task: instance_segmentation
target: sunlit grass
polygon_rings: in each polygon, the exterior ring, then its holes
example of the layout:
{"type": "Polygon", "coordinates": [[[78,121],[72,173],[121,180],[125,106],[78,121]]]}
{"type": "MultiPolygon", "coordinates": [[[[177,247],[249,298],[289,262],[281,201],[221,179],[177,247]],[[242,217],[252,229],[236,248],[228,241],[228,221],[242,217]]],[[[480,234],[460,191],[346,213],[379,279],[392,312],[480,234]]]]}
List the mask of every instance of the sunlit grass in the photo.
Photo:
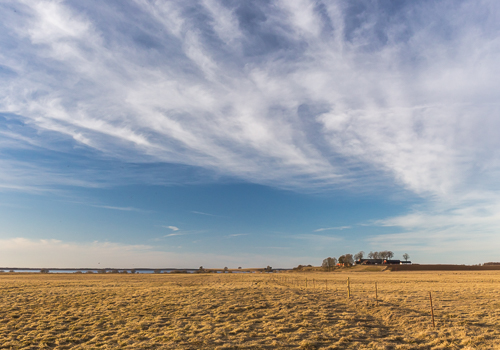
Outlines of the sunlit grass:
{"type": "Polygon", "coordinates": [[[0,298],[0,349],[76,348],[121,349],[256,349],[292,348],[311,349],[486,349],[500,347],[500,272],[386,272],[282,274],[215,274],[177,275],[171,274],[135,275],[47,274],[0,274],[1,291],[0,298]],[[432,328],[428,291],[433,295],[436,328],[432,328]],[[352,299],[346,299],[346,277],[351,281],[352,299]],[[378,286],[378,304],[375,299],[375,281],[378,286]]]}

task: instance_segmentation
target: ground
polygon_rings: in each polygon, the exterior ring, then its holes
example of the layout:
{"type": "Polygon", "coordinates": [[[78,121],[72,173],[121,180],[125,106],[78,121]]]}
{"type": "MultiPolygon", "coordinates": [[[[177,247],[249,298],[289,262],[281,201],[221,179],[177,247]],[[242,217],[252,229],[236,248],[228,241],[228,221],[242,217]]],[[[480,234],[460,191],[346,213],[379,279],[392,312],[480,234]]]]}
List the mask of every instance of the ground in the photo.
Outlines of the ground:
{"type": "Polygon", "coordinates": [[[345,272],[314,273],[246,274],[36,274],[0,274],[0,349],[254,349],[500,349],[500,271],[462,272],[350,272],[347,268],[345,272]],[[436,328],[432,325],[429,292],[432,292],[436,328]],[[351,285],[351,298],[347,299],[347,277],[351,285]],[[375,282],[378,290],[378,300],[375,299],[375,282]]]}

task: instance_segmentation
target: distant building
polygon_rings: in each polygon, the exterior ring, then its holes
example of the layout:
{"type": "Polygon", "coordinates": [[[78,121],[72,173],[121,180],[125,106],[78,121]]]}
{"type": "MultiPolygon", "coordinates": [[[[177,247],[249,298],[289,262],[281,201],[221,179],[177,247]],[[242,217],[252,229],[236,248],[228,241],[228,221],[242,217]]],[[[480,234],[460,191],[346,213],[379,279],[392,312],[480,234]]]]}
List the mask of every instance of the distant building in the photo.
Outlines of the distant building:
{"type": "Polygon", "coordinates": [[[355,262],[356,265],[378,265],[383,264],[383,259],[360,259],[355,262]]]}
{"type": "Polygon", "coordinates": [[[407,264],[411,264],[411,261],[392,260],[390,259],[360,259],[355,262],[356,265],[392,265],[407,264]]]}
{"type": "Polygon", "coordinates": [[[400,261],[400,263],[401,265],[412,264],[411,261],[400,261]]]}
{"type": "Polygon", "coordinates": [[[394,264],[400,265],[401,261],[399,260],[395,260],[385,259],[383,262],[383,264],[390,265],[396,265],[394,264]]]}

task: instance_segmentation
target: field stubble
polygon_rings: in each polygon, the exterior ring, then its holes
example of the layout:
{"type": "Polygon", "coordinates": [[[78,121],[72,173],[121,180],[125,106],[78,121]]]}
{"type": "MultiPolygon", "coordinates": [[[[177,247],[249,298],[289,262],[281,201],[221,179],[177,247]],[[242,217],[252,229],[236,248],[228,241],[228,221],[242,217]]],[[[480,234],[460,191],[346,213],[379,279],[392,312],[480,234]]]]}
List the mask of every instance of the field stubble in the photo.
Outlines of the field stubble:
{"type": "Polygon", "coordinates": [[[163,274],[154,275],[30,274],[0,274],[0,349],[216,349],[439,349],[500,349],[500,272],[361,272],[356,273],[206,274],[185,275],[163,274]],[[436,328],[432,327],[428,291],[433,293],[436,328]],[[346,299],[346,277],[350,277],[352,297],[346,299]],[[375,301],[375,281],[378,287],[378,302],[375,301]]]}

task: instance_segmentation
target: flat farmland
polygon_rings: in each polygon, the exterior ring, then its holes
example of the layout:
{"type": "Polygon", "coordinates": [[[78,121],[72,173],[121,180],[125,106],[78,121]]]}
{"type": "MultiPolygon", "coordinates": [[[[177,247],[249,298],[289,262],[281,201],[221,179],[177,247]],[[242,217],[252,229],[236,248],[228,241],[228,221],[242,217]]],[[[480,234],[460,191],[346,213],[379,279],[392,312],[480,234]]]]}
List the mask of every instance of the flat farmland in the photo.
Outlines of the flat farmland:
{"type": "Polygon", "coordinates": [[[330,273],[228,274],[0,274],[0,349],[500,349],[500,271],[462,272],[343,272],[330,273]],[[432,292],[436,328],[432,326],[429,292],[432,292]],[[351,283],[351,299],[347,298],[347,277],[351,283]],[[375,300],[375,282],[378,290],[378,300],[375,300]]]}

